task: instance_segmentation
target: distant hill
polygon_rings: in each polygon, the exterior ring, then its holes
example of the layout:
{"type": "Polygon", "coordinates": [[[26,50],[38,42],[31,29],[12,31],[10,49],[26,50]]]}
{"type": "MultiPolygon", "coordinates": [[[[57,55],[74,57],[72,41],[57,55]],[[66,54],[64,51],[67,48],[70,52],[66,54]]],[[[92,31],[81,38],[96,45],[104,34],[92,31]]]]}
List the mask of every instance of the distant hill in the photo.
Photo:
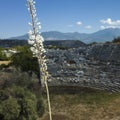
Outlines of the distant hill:
{"type": "MultiPolygon", "coordinates": [[[[47,40],[81,40],[81,41],[86,43],[97,42],[101,42],[112,41],[115,37],[119,37],[120,35],[120,29],[118,28],[110,28],[102,30],[101,30],[94,33],[89,34],[83,33],[74,32],[72,33],[64,33],[56,31],[42,32],[42,34],[46,41],[47,40]]],[[[9,38],[12,39],[17,39],[21,40],[22,39],[26,39],[24,40],[28,39],[28,35],[26,34],[22,36],[15,37],[9,38]]]]}
{"type": "Polygon", "coordinates": [[[102,42],[111,41],[115,38],[120,36],[120,29],[118,28],[109,28],[107,29],[101,30],[91,34],[85,41],[86,42],[102,42]]]}
{"type": "MultiPolygon", "coordinates": [[[[42,32],[42,36],[46,39],[44,40],[78,40],[82,39],[87,38],[87,37],[89,34],[75,32],[73,33],[64,33],[56,31],[51,31],[47,32],[42,32]]],[[[28,34],[26,34],[22,36],[13,37],[9,39],[13,39],[24,40],[22,39],[27,40],[28,38],[28,34]]]]}
{"type": "MultiPolygon", "coordinates": [[[[61,40],[57,41],[53,40],[55,41],[45,41],[44,43],[45,47],[54,48],[66,49],[71,48],[76,48],[86,46],[86,44],[78,40],[61,40]]],[[[5,40],[0,40],[0,47],[4,47],[7,48],[15,46],[28,46],[28,44],[27,40],[20,40],[17,39],[15,40],[16,39],[12,40],[5,39],[7,40],[3,39],[5,40]]]]}

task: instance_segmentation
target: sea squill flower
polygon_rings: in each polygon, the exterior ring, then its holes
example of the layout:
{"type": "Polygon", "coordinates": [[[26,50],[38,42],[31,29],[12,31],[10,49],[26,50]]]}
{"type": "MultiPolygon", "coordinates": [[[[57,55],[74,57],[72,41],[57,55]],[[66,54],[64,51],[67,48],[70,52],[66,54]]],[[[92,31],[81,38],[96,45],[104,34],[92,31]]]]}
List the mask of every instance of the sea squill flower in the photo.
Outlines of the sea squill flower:
{"type": "Polygon", "coordinates": [[[28,32],[29,36],[29,38],[28,42],[31,46],[31,48],[30,48],[33,53],[33,55],[37,57],[38,59],[39,66],[40,72],[41,86],[43,87],[45,86],[47,94],[48,103],[49,111],[50,120],[52,120],[51,109],[50,101],[49,92],[47,81],[48,75],[49,75],[48,72],[47,68],[46,59],[45,53],[46,51],[43,44],[44,39],[41,35],[39,31],[41,28],[41,24],[38,20],[36,13],[35,2],[34,0],[27,0],[28,8],[29,11],[31,16],[31,22],[28,24],[30,25],[32,29],[28,32]]]}

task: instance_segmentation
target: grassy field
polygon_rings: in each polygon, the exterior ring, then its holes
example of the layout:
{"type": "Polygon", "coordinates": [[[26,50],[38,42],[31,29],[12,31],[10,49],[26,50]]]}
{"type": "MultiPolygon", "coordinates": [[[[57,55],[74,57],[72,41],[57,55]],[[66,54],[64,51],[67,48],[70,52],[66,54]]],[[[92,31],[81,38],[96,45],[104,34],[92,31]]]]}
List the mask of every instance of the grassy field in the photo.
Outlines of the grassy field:
{"type": "MultiPolygon", "coordinates": [[[[72,87],[72,91],[68,90],[66,87],[62,88],[58,87],[53,89],[55,90],[54,92],[52,87],[52,91],[50,87],[51,95],[50,94],[51,99],[52,109],[53,116],[53,120],[120,120],[120,94],[118,93],[111,93],[103,91],[95,90],[87,88],[77,88],[77,91],[74,87],[75,91],[74,93],[72,87]]],[[[42,118],[39,119],[41,120],[49,120],[48,114],[47,111],[42,118]]],[[[46,107],[47,109],[47,106],[46,107]]]]}

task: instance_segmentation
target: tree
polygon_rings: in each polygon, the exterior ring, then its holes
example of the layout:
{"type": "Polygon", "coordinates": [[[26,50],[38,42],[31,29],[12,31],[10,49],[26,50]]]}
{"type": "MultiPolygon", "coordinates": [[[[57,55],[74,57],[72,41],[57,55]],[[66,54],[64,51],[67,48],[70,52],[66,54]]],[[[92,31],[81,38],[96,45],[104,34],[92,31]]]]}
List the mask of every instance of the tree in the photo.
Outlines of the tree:
{"type": "Polygon", "coordinates": [[[36,57],[33,57],[32,53],[29,49],[28,47],[20,47],[22,48],[18,48],[22,50],[18,52],[20,53],[18,53],[13,55],[11,59],[12,63],[11,61],[11,64],[18,68],[18,66],[21,70],[22,71],[28,72],[31,77],[33,72],[36,74],[37,74],[37,75],[39,79],[39,71],[38,62],[36,57]]]}

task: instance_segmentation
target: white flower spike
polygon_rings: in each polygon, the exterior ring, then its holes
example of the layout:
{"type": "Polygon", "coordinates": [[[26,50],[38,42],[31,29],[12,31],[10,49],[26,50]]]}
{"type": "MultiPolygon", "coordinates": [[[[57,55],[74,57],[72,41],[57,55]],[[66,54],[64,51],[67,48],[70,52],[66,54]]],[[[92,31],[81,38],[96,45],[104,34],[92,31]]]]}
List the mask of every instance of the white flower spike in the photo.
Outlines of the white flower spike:
{"type": "Polygon", "coordinates": [[[30,48],[33,53],[33,55],[37,57],[38,59],[39,66],[41,79],[41,84],[43,88],[45,84],[47,94],[48,106],[49,110],[49,114],[50,120],[52,120],[51,109],[50,101],[49,92],[47,81],[48,75],[48,73],[46,61],[45,51],[46,53],[43,43],[44,39],[41,35],[39,31],[41,28],[41,24],[38,20],[36,13],[35,2],[34,0],[27,0],[28,5],[28,9],[30,13],[31,17],[31,22],[29,24],[32,28],[33,29],[28,32],[29,36],[29,38],[28,42],[31,46],[31,48],[30,48]]]}

